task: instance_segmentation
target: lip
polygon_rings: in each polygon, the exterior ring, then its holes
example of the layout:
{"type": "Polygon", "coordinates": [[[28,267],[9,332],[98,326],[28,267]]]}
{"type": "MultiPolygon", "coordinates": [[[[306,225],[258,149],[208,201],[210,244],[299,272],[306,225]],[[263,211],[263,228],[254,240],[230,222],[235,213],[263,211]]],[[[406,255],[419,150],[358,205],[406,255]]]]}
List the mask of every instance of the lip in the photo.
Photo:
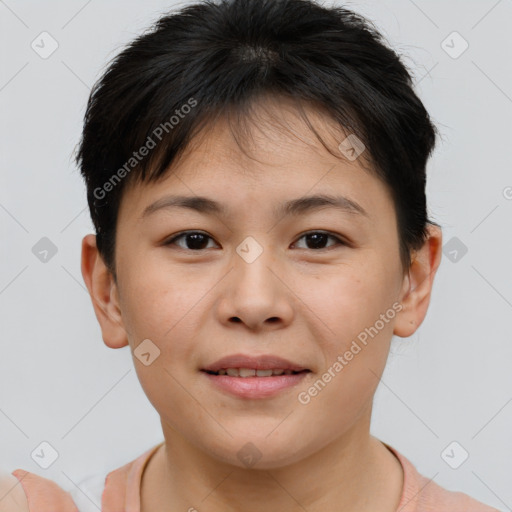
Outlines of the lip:
{"type": "Polygon", "coordinates": [[[226,375],[220,375],[212,374],[202,371],[211,384],[221,391],[241,398],[250,399],[261,399],[274,396],[280,392],[295,386],[303,380],[310,371],[303,371],[296,374],[265,377],[233,377],[226,375]]]}
{"type": "Polygon", "coordinates": [[[209,381],[213,385],[222,392],[242,398],[249,399],[261,399],[271,397],[300,383],[311,370],[295,363],[274,355],[250,356],[242,354],[236,354],[219,359],[214,363],[200,370],[209,381]],[[266,377],[234,377],[227,375],[218,375],[209,373],[228,368],[246,368],[258,370],[279,369],[296,371],[301,373],[266,377]]]}
{"type": "MultiPolygon", "coordinates": [[[[258,370],[277,369],[290,370],[299,372],[309,369],[275,355],[267,355],[253,356],[242,354],[234,354],[222,358],[202,369],[204,371],[218,372],[220,369],[233,368],[246,368],[258,370]]],[[[260,377],[258,378],[262,379],[265,377],[260,377]]]]}

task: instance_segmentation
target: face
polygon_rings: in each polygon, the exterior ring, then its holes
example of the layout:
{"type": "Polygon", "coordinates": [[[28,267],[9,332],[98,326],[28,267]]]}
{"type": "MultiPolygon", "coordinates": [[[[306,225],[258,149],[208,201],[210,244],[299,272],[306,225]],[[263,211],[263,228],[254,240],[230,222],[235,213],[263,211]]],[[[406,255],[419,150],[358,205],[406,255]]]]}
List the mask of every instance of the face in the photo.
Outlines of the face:
{"type": "MultiPolygon", "coordinates": [[[[132,186],[125,191],[119,211],[116,245],[117,296],[124,332],[133,353],[144,339],[147,365],[134,355],[134,365],[145,393],[158,412],[165,428],[215,458],[242,467],[244,449],[261,454],[260,468],[280,467],[300,460],[368,425],[373,395],[385,365],[404,286],[395,213],[391,197],[384,184],[362,167],[362,155],[354,161],[329,154],[290,106],[283,102],[274,107],[287,125],[265,122],[264,109],[243,153],[234,140],[228,124],[222,120],[196,143],[164,179],[156,183],[132,186]],[[293,375],[241,377],[208,374],[205,369],[231,354],[251,357],[264,366],[279,369],[286,365],[276,357],[305,370],[293,375]],[[212,203],[198,202],[180,206],[172,197],[205,197],[212,203]],[[305,200],[313,196],[328,196],[340,200],[336,206],[320,200],[305,200]],[[296,206],[283,209],[288,202],[296,206]]],[[[346,136],[313,111],[308,115],[324,138],[335,149],[346,136]]],[[[250,362],[230,361],[219,366],[252,368],[250,362]]]]}

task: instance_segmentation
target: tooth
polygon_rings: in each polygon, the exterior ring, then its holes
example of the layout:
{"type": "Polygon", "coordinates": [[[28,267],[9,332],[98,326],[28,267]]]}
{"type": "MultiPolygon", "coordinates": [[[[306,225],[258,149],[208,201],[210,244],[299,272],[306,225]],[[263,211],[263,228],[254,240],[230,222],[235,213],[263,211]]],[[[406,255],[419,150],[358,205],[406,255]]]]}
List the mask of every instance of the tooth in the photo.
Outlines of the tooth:
{"type": "Polygon", "coordinates": [[[234,377],[240,377],[244,378],[257,376],[258,377],[266,377],[284,375],[290,375],[294,373],[292,370],[274,369],[258,370],[246,368],[229,368],[225,369],[221,369],[216,373],[219,375],[226,375],[234,377]]]}
{"type": "Polygon", "coordinates": [[[274,370],[269,369],[267,370],[256,370],[256,376],[261,377],[268,377],[272,375],[273,371],[274,370]]]}
{"type": "Polygon", "coordinates": [[[240,367],[239,372],[240,377],[251,377],[256,375],[256,371],[255,369],[241,368],[240,367]]]}

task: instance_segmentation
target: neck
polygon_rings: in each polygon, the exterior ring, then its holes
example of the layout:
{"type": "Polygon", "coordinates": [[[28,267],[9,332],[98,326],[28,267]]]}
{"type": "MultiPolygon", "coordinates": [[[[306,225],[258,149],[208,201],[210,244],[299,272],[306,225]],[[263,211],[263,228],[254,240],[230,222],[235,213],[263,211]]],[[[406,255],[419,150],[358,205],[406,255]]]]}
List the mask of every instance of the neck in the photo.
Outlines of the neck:
{"type": "Polygon", "coordinates": [[[400,500],[403,484],[402,467],[394,455],[379,441],[369,434],[369,417],[365,429],[359,424],[312,455],[288,466],[271,469],[241,468],[219,461],[186,441],[179,433],[163,424],[165,442],[152,457],[144,471],[141,488],[141,512],[167,512],[172,510],[222,512],[233,511],[258,512],[262,510],[282,509],[293,512],[336,510],[342,512],[379,510],[383,512],[395,512],[400,500]]]}

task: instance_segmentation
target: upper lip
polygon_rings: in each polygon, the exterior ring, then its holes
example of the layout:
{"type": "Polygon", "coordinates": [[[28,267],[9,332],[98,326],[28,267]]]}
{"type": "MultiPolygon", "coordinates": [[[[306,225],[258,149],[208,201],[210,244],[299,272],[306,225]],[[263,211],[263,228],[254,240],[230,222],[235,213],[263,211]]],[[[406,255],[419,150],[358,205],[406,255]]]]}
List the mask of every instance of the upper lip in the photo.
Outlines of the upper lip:
{"type": "Polygon", "coordinates": [[[275,355],[267,355],[253,356],[241,354],[228,355],[205,367],[201,370],[215,372],[221,369],[234,368],[245,368],[258,370],[277,369],[297,371],[309,370],[302,366],[275,355]]]}

